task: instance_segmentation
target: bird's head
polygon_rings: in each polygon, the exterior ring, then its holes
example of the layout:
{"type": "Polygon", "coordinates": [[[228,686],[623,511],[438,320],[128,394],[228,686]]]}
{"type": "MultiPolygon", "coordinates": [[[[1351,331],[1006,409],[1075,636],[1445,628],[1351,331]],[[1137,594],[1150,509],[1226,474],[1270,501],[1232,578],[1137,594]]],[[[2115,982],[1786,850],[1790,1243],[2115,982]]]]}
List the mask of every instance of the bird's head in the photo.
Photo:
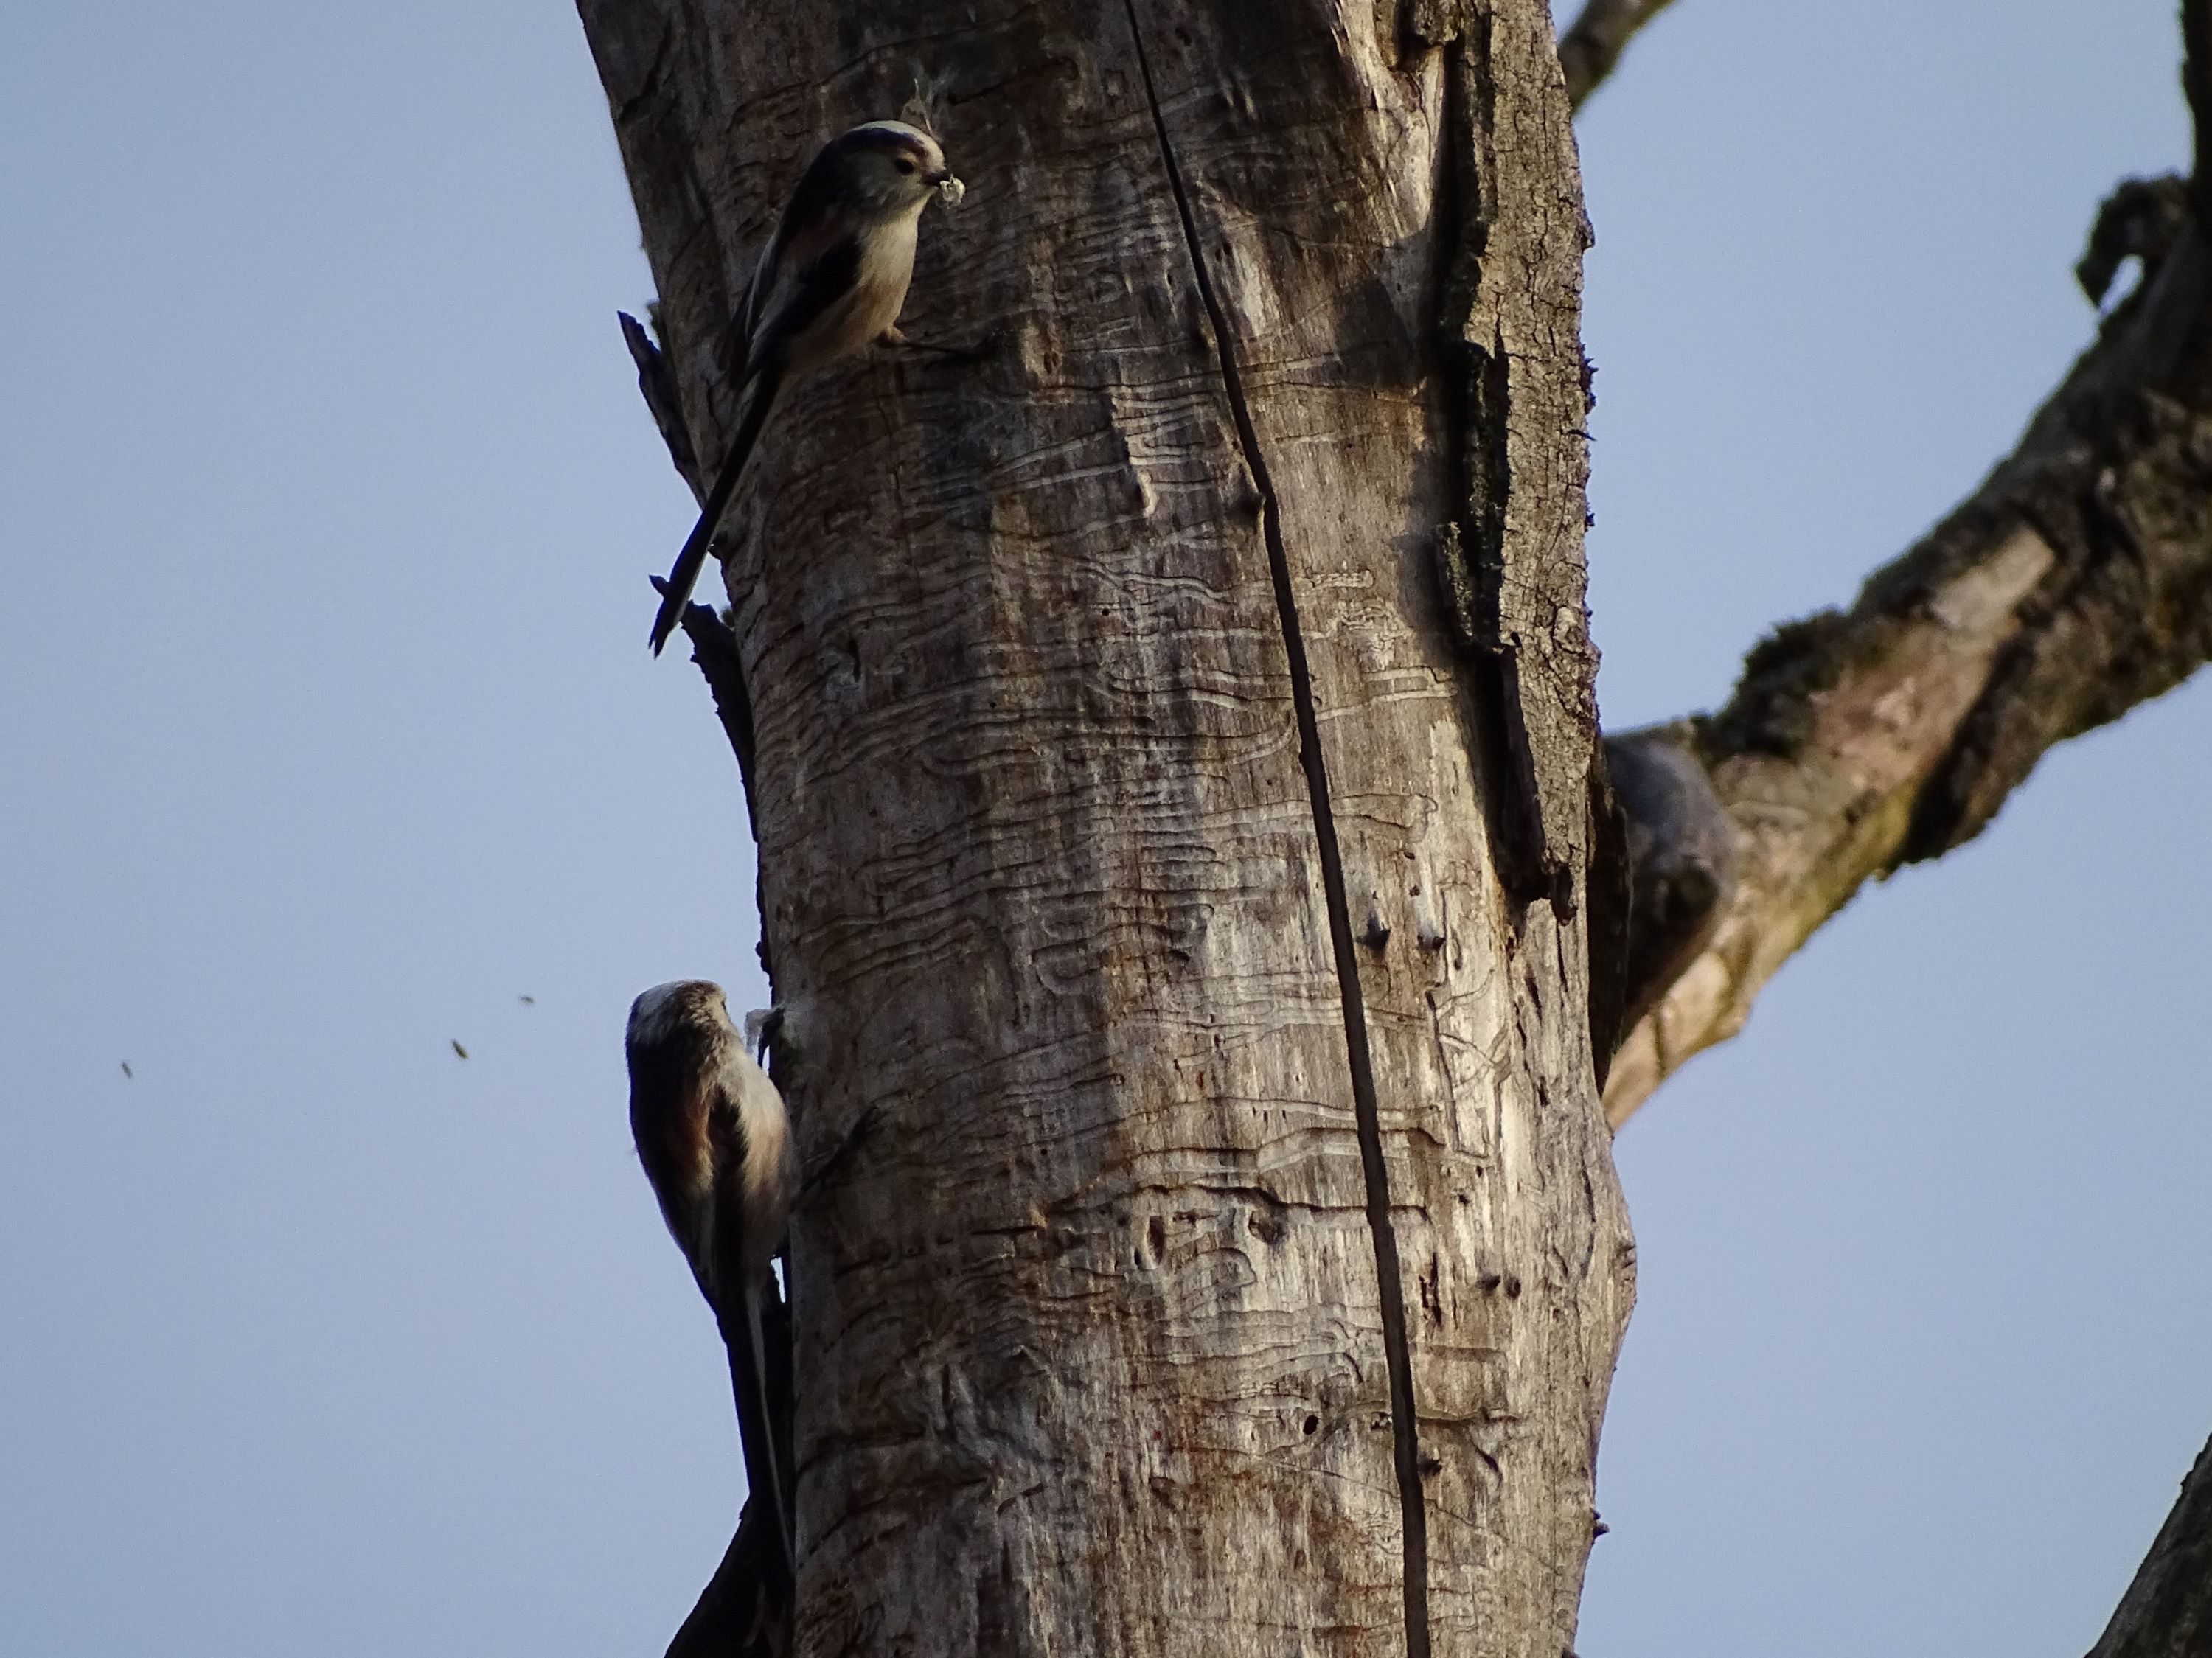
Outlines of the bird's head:
{"type": "Polygon", "coordinates": [[[665,1046],[681,1035],[696,1035],[733,1031],[722,988],[707,981],[679,981],[656,986],[639,994],[631,1006],[626,1035],[630,1048],[665,1046]]]}
{"type": "Polygon", "coordinates": [[[872,215],[888,219],[918,213],[933,197],[940,197],[950,204],[957,203],[965,188],[951,172],[935,137],[901,120],[880,120],[857,125],[830,143],[840,176],[840,196],[872,215]]]}

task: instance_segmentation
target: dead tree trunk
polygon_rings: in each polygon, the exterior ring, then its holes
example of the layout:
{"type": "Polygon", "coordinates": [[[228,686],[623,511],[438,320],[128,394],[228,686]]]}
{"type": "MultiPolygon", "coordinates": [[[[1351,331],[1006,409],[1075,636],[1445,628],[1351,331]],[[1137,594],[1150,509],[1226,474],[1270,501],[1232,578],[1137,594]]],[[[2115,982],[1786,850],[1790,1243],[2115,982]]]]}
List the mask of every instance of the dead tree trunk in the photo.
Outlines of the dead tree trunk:
{"type": "Polygon", "coordinates": [[[969,203],[926,221],[908,333],[988,349],[981,361],[872,361],[789,394],[725,532],[730,629],[745,683],[766,943],[787,1022],[781,1074],[820,1181],[793,1227],[803,1653],[1559,1653],[1570,1646],[1591,1526],[1592,1457],[1630,1295],[1632,1255],[1594,1077],[1584,927],[1594,714],[1582,571],[1584,387],[1577,324],[1584,226],[1565,88],[1541,0],[1078,0],[1065,5],[582,0],[658,282],[666,359],[697,453],[720,454],[733,410],[717,346],[752,254],[815,144],[849,122],[895,113],[921,83],[969,203]]]}

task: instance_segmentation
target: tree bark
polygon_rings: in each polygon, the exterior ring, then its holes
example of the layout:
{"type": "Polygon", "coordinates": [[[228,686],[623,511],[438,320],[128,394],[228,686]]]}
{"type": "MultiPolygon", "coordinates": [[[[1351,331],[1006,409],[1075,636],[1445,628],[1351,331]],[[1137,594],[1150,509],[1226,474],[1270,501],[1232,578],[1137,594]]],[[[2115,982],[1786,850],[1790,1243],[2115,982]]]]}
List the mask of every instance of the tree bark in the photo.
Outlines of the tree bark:
{"type": "MultiPolygon", "coordinates": [[[[1612,1062],[1604,1099],[1617,1128],[1689,1057],[1741,1031],[1759,993],[1778,969],[1869,878],[1950,850],[1977,835],[2052,745],[2113,720],[2190,677],[2212,653],[2212,234],[2201,167],[2197,179],[2130,180],[2101,213],[2078,273],[2092,301],[2102,298],[2123,258],[2138,259],[2142,277],[2028,426],[2015,451],[1922,543],[1870,576],[1854,604],[1783,627],[1750,654],[1731,701],[1719,712],[1610,740],[1701,768],[1734,829],[1729,879],[1715,883],[1693,950],[1629,993],[1649,1006],[1612,1062]]],[[[1716,838],[1711,823],[1698,813],[1652,829],[1662,847],[1716,838]]],[[[2212,27],[2203,0],[2186,9],[2193,63],[2212,27]]],[[[2193,72],[2185,75],[2202,135],[2208,114],[2193,72]]]]}
{"type": "Polygon", "coordinates": [[[718,346],[753,252],[814,145],[845,124],[896,112],[922,65],[968,207],[925,222],[908,333],[989,348],[982,361],[869,361],[791,392],[726,528],[726,576],[759,845],[763,923],[787,1028],[777,1066],[811,1164],[846,1151],[793,1219],[800,1652],[1560,1654],[1570,1647],[1589,1537],[1595,1440],[1632,1290],[1632,1251],[1595,1084],[1585,951],[1594,713],[1582,569],[1584,386],[1577,329],[1583,226],[1565,88],[1540,0],[924,5],[582,0],[660,294],[665,367],[698,457],[720,453],[733,408],[718,346]]]}
{"type": "Polygon", "coordinates": [[[2182,1485],[2180,1495],[2115,1614],[2088,1658],[2199,1658],[2212,1649],[2212,1444],[2209,1442],[2182,1485]]]}

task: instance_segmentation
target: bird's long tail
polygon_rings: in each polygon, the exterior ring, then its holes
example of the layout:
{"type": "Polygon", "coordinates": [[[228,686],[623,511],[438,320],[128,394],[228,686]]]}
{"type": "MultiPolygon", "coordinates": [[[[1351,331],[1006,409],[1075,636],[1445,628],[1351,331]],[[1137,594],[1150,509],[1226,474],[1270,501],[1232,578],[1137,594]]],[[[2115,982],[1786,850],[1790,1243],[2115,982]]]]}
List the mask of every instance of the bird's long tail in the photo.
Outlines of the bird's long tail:
{"type": "Polygon", "coordinates": [[[727,1346],[748,1485],[748,1502],[763,1504],[775,1539],[771,1555],[780,1570],[783,1603],[787,1605],[794,1576],[792,1511],[772,1425],[762,1303],[764,1288],[748,1288],[737,1319],[723,1321],[722,1334],[727,1346]]]}
{"type": "Polygon", "coordinates": [[[781,366],[770,361],[754,376],[750,398],[739,427],[702,505],[702,513],[662,588],[662,601],[651,633],[651,649],[657,657],[676,629],[701,574],[711,541],[771,410],[781,378],[781,366]]]}

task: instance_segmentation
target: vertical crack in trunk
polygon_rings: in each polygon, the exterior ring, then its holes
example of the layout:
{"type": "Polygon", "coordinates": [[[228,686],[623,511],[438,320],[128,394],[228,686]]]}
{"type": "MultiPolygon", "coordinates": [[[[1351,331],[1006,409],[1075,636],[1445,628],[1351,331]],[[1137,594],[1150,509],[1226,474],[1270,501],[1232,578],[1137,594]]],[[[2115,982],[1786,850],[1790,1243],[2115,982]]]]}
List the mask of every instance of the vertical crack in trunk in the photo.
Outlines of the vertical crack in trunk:
{"type": "Polygon", "coordinates": [[[1419,1467],[1418,1435],[1400,1257],[1391,1217],[1374,1076],[1341,856],[1334,820],[1311,680],[1275,492],[1244,392],[1228,317],[1209,276],[1198,226],[1162,108],[1133,0],[1124,0],[1138,64],[1200,299],[1213,333],[1218,366],[1242,451],[1261,499],[1261,519],[1288,664],[1304,771],[1315,828],[1336,973],[1339,981],[1365,1191],[1365,1206],[1375,1251],[1394,1436],[1394,1464],[1401,1509],[1402,1585],[1407,1658],[1430,1658],[1425,1508],[1419,1467]]]}
{"type": "Polygon", "coordinates": [[[1577,908],[1573,859],[1547,807],[1539,755],[1543,733],[1529,730],[1528,703],[1548,694],[1523,679],[1522,633],[1527,623],[1510,596],[1510,564],[1526,563],[1526,555],[1509,552],[1509,506],[1516,485],[1508,413],[1513,398],[1512,362],[1498,316],[1480,303],[1483,265],[1497,214],[1497,160],[1483,137],[1495,131],[1492,16],[1478,8],[1444,45],[1443,131],[1437,180],[1435,223],[1450,229],[1438,234],[1438,337],[1455,373],[1444,375],[1443,412],[1449,477],[1457,516],[1440,528],[1431,555],[1448,629],[1468,675],[1469,760],[1488,785],[1480,790],[1493,864],[1518,934],[1530,903],[1547,900],[1560,921],[1572,918],[1577,908]]]}

